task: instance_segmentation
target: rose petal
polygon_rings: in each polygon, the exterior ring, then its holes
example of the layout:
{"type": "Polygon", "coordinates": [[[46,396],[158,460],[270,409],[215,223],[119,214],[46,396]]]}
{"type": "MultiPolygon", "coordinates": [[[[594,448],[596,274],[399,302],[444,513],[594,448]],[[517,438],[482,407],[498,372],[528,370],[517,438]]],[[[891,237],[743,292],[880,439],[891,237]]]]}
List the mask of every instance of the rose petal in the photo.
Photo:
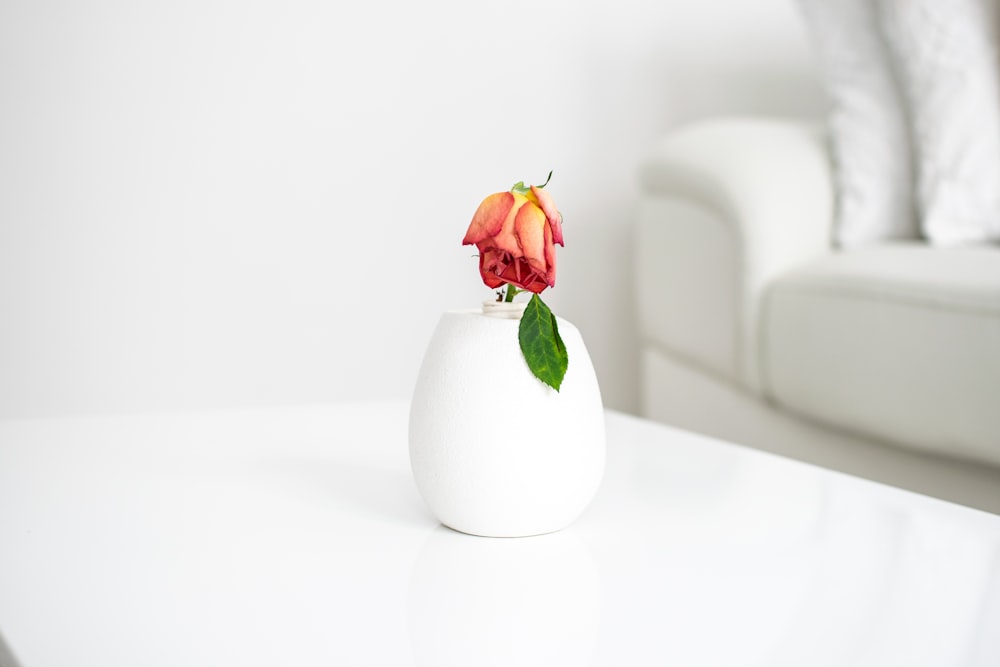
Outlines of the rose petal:
{"type": "Polygon", "coordinates": [[[545,229],[545,254],[547,265],[547,271],[545,276],[545,280],[548,286],[555,287],[556,269],[556,255],[553,240],[554,233],[548,225],[545,229]]]}
{"type": "Polygon", "coordinates": [[[535,207],[525,196],[518,194],[512,194],[514,202],[499,231],[492,238],[491,245],[510,254],[515,257],[520,257],[524,254],[522,245],[516,229],[516,220],[521,210],[528,206],[535,207]]]}
{"type": "Polygon", "coordinates": [[[506,265],[503,270],[500,277],[506,282],[514,285],[519,288],[527,290],[538,294],[548,286],[542,275],[538,274],[524,258],[512,258],[511,264],[506,265]]]}
{"type": "Polygon", "coordinates": [[[511,212],[515,202],[514,195],[509,192],[494,193],[483,200],[474,215],[463,241],[463,245],[477,244],[500,233],[506,220],[511,212]]]}
{"type": "Polygon", "coordinates": [[[538,273],[545,275],[547,271],[547,266],[545,248],[545,240],[546,218],[542,210],[532,202],[528,202],[518,210],[514,225],[516,234],[524,257],[528,262],[538,273]]]}
{"type": "Polygon", "coordinates": [[[496,288],[502,286],[505,281],[497,275],[497,269],[502,255],[495,250],[491,249],[484,250],[480,248],[480,271],[483,282],[490,288],[496,288]]]}
{"type": "Polygon", "coordinates": [[[553,242],[563,246],[562,217],[555,205],[553,200],[546,190],[532,185],[531,190],[535,196],[548,221],[549,225],[552,229],[553,242]]]}

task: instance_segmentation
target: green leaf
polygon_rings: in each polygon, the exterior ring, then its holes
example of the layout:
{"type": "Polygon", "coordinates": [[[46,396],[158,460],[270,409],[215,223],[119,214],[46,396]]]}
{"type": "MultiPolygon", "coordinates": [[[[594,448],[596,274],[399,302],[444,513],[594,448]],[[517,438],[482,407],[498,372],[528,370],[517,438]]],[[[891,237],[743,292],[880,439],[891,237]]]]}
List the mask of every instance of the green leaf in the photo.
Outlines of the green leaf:
{"type": "Polygon", "coordinates": [[[522,353],[530,370],[537,378],[558,392],[568,367],[568,353],[559,334],[556,318],[538,295],[534,294],[524,310],[519,327],[519,342],[522,353]]]}

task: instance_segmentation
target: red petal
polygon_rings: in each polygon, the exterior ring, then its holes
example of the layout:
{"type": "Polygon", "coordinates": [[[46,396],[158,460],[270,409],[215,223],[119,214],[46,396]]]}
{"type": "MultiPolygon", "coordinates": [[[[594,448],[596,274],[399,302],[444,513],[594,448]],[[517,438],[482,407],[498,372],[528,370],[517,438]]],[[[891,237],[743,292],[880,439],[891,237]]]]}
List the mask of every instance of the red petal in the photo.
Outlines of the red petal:
{"type": "Polygon", "coordinates": [[[514,258],[508,265],[504,266],[502,271],[499,277],[505,282],[535,293],[539,293],[548,286],[542,276],[537,273],[524,258],[514,258]]]}
{"type": "Polygon", "coordinates": [[[499,262],[499,254],[494,250],[484,250],[480,248],[480,271],[483,282],[490,288],[500,287],[505,281],[496,275],[496,267],[499,262]]]}

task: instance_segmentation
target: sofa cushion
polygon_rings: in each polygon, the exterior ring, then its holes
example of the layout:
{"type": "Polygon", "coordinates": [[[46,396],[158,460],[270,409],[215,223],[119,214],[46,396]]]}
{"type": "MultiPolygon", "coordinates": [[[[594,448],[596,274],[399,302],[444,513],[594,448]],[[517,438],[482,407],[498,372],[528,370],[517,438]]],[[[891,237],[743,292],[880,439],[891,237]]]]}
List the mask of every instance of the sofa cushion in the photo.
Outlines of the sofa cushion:
{"type": "Polygon", "coordinates": [[[1000,249],[993,247],[932,248],[924,245],[900,243],[859,248],[830,255],[781,276],[770,286],[761,317],[761,367],[767,398],[796,413],[845,430],[909,448],[951,455],[1000,465],[1000,249]]]}
{"type": "Polygon", "coordinates": [[[911,120],[918,179],[917,197],[922,216],[921,225],[925,237],[935,244],[944,245],[1000,239],[1000,65],[997,60],[996,3],[992,0],[879,0],[878,7],[894,70],[898,73],[906,109],[911,120]]]}
{"type": "Polygon", "coordinates": [[[798,0],[819,61],[819,67],[829,98],[828,117],[832,156],[836,168],[838,213],[832,236],[839,246],[848,247],[891,239],[915,238],[919,237],[914,207],[913,168],[908,118],[887,47],[879,26],[877,6],[870,0],[798,0]]]}

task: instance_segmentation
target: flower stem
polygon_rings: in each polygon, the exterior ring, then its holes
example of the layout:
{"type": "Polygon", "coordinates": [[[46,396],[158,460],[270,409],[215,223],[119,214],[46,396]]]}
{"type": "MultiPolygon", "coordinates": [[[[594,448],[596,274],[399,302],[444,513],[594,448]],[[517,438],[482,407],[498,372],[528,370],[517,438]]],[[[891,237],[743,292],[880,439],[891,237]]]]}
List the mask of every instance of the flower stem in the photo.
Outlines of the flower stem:
{"type": "Polygon", "coordinates": [[[506,293],[505,297],[504,302],[513,302],[514,298],[517,294],[524,290],[520,290],[511,284],[506,284],[506,293]]]}

